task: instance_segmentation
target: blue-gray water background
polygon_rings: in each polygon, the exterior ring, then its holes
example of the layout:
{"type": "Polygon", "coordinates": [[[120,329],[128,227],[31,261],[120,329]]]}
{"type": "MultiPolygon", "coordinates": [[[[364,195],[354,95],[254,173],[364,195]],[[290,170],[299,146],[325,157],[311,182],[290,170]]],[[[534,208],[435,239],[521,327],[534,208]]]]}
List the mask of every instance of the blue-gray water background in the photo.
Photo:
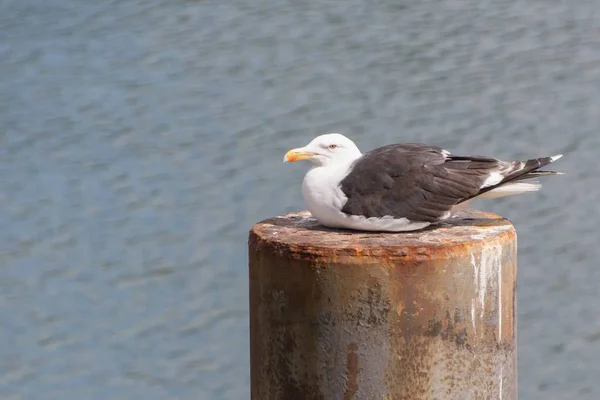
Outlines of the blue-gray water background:
{"type": "Polygon", "coordinates": [[[247,233],[252,224],[267,217],[304,208],[299,186],[308,165],[282,165],[283,153],[326,131],[344,132],[364,150],[396,141],[420,141],[441,145],[455,152],[493,155],[507,159],[566,153],[556,166],[569,175],[547,181],[541,193],[479,204],[514,221],[519,235],[519,390],[521,399],[600,399],[600,260],[598,155],[600,151],[600,9],[596,1],[373,1],[174,1],[0,0],[0,399],[100,399],[246,399],[249,395],[247,233]]]}

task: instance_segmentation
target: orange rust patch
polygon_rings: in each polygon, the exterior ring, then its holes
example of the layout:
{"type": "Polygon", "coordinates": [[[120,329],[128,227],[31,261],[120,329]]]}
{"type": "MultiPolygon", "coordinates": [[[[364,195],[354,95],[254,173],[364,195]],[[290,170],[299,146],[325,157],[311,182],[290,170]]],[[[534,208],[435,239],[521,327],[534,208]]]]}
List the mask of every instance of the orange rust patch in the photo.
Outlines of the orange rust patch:
{"type": "Polygon", "coordinates": [[[373,257],[385,257],[394,262],[402,258],[417,260],[446,259],[448,251],[464,254],[474,244],[484,242],[490,238],[506,235],[515,236],[514,229],[509,221],[497,215],[478,211],[473,211],[467,214],[468,218],[455,220],[451,222],[417,231],[396,233],[366,232],[330,229],[322,226],[306,212],[290,214],[280,217],[271,218],[256,224],[251,230],[250,239],[256,245],[266,245],[278,256],[321,262],[336,262],[345,263],[352,259],[368,260],[373,257]]]}
{"type": "Polygon", "coordinates": [[[356,343],[350,343],[347,347],[347,362],[346,377],[347,381],[346,385],[346,389],[344,393],[344,400],[352,400],[357,392],[358,390],[359,359],[357,353],[358,347],[356,343]]]}

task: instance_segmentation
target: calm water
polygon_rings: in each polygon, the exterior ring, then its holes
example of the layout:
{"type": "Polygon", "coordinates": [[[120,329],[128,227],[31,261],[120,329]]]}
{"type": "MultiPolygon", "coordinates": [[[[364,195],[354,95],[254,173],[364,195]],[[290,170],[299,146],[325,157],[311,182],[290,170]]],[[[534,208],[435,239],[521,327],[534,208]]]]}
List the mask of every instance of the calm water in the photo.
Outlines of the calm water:
{"type": "Polygon", "coordinates": [[[364,150],[395,141],[425,141],[457,152],[486,154],[509,158],[566,153],[557,166],[569,176],[548,181],[542,193],[480,204],[513,220],[519,233],[519,358],[521,399],[600,399],[600,260],[598,154],[600,150],[600,14],[597,1],[380,1],[367,4],[362,1],[174,1],[0,0],[0,344],[0,397],[4,399],[246,399],[249,393],[246,233],[253,223],[267,217],[303,208],[299,185],[307,166],[281,164],[283,153],[328,130],[346,133],[364,150]]]}

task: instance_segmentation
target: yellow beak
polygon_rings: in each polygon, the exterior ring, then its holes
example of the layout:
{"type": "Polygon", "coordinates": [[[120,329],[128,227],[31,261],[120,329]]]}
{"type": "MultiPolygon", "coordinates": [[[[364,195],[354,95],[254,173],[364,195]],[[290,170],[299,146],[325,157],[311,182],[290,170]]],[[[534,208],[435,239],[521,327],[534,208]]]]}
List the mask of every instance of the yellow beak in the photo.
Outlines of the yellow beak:
{"type": "Polygon", "coordinates": [[[305,151],[303,148],[295,148],[297,149],[292,149],[287,152],[284,157],[284,162],[294,162],[311,158],[316,154],[314,153],[305,151]]]}

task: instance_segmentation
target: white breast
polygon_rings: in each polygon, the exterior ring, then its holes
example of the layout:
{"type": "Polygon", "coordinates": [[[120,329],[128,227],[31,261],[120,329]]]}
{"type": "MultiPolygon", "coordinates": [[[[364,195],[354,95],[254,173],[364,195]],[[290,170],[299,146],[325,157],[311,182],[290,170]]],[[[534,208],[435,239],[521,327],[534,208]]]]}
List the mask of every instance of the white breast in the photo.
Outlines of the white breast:
{"type": "Polygon", "coordinates": [[[324,225],[332,227],[343,227],[339,224],[345,219],[341,210],[346,202],[347,198],[339,187],[339,183],[347,173],[347,167],[337,169],[333,171],[329,168],[321,167],[317,167],[310,170],[306,175],[303,181],[302,188],[302,194],[308,209],[315,218],[324,225]]]}

